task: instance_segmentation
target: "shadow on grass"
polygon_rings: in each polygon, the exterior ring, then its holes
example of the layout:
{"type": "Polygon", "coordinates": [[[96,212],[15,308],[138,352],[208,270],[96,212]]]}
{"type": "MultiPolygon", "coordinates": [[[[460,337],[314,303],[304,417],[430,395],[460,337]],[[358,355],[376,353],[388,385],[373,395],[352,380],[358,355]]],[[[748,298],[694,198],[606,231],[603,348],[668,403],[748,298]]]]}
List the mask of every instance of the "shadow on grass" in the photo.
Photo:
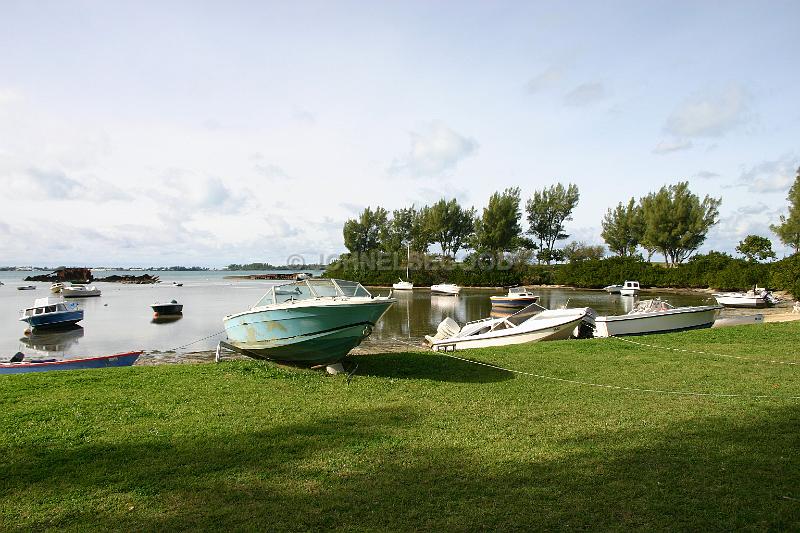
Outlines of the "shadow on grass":
{"type": "MultiPolygon", "coordinates": [[[[547,454],[530,439],[508,439],[503,457],[479,447],[418,440],[403,433],[419,421],[411,411],[391,408],[355,410],[304,424],[275,424],[265,419],[263,430],[223,436],[173,438],[142,435],[136,444],[91,444],[72,448],[50,447],[3,450],[1,515],[6,530],[57,528],[130,530],[227,529],[246,530],[389,529],[394,530],[569,529],[796,529],[800,522],[797,408],[765,408],[757,422],[732,424],[730,418],[705,418],[660,432],[643,428],[641,432],[588,434],[555,442],[547,454]],[[27,519],[38,506],[47,506],[46,519],[27,519]]],[[[516,429],[521,438],[537,428],[516,429]]]]}
{"type": "Polygon", "coordinates": [[[349,358],[350,364],[357,363],[356,375],[362,375],[394,379],[424,379],[436,381],[459,383],[488,383],[497,382],[513,379],[514,374],[484,366],[472,364],[445,357],[429,352],[408,352],[353,356],[349,358]]]}

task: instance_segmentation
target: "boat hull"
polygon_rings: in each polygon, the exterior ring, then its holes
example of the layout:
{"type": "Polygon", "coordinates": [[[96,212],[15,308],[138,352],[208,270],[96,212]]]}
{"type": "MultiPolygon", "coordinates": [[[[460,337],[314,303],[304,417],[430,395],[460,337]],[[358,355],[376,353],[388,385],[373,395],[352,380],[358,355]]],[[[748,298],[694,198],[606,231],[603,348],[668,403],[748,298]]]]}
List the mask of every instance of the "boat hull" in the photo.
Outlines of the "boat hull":
{"type": "Polygon", "coordinates": [[[48,371],[57,370],[72,370],[129,366],[133,365],[142,352],[130,352],[126,353],[81,359],[75,359],[56,361],[9,363],[0,363],[0,374],[16,374],[48,371]]]}
{"type": "Polygon", "coordinates": [[[637,335],[661,333],[708,328],[712,326],[721,308],[717,306],[703,306],[696,308],[678,308],[663,312],[644,313],[629,315],[599,317],[595,318],[595,337],[603,337],[637,335]]]}
{"type": "Polygon", "coordinates": [[[520,297],[496,296],[491,296],[490,300],[493,307],[501,307],[522,308],[534,303],[538,302],[540,296],[520,297]]]}
{"type": "Polygon", "coordinates": [[[461,292],[461,287],[455,285],[449,284],[441,284],[437,285],[433,285],[429,288],[433,294],[453,295],[457,295],[461,292]]]}
{"type": "Polygon", "coordinates": [[[57,313],[48,313],[26,317],[21,320],[27,323],[33,328],[41,329],[62,327],[75,324],[83,319],[84,315],[83,310],[76,310],[57,313]]]}
{"type": "Polygon", "coordinates": [[[583,321],[583,317],[576,317],[556,325],[542,329],[499,336],[492,336],[473,338],[466,337],[462,338],[443,339],[433,342],[431,349],[435,351],[452,351],[479,348],[495,347],[545,341],[568,339],[579,324],[583,321]]]}
{"type": "Polygon", "coordinates": [[[299,305],[282,309],[262,310],[257,309],[224,318],[224,322],[229,344],[242,353],[255,358],[309,364],[336,363],[344,359],[350,351],[370,335],[376,323],[395,301],[390,299],[378,300],[372,299],[364,302],[333,305],[299,305]]]}
{"type": "Polygon", "coordinates": [[[177,315],[182,314],[183,304],[160,304],[158,305],[152,305],[151,307],[156,315],[177,315]]]}
{"type": "Polygon", "coordinates": [[[721,295],[719,296],[715,296],[716,301],[721,305],[725,307],[738,308],[764,308],[771,305],[765,298],[758,296],[733,296],[721,295]]]}

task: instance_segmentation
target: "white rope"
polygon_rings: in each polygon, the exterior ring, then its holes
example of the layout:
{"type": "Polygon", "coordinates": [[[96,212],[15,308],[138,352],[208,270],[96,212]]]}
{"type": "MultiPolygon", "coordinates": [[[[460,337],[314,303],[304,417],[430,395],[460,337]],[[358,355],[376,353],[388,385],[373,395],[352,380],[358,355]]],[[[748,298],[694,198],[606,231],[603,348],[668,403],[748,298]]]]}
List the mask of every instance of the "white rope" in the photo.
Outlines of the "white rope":
{"type": "Polygon", "coordinates": [[[630,339],[616,336],[612,336],[608,338],[613,338],[625,342],[636,345],[655,349],[666,350],[677,352],[716,356],[719,357],[736,359],[756,363],[762,363],[788,365],[798,365],[798,362],[790,362],[775,360],[769,360],[755,359],[747,357],[695,350],[677,348],[665,347],[634,341],[630,339]]]}
{"type": "Polygon", "coordinates": [[[180,346],[166,350],[166,352],[175,352],[179,350],[200,342],[217,336],[222,334],[226,332],[226,330],[223,330],[196,340],[180,346]]]}

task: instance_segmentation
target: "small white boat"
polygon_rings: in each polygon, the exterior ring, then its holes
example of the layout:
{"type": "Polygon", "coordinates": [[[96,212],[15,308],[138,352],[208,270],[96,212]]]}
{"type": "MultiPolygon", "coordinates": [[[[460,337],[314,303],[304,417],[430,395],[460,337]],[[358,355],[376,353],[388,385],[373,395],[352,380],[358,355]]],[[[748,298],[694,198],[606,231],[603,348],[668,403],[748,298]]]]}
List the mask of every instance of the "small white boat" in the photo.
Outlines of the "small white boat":
{"type": "Polygon", "coordinates": [[[522,308],[532,303],[536,303],[539,299],[539,295],[535,294],[527,287],[511,287],[506,296],[490,296],[490,300],[493,307],[501,307],[522,308]]]}
{"type": "Polygon", "coordinates": [[[444,284],[437,284],[431,285],[430,289],[432,293],[453,295],[457,295],[461,292],[461,287],[455,284],[450,284],[446,283],[444,284]]]}
{"type": "Polygon", "coordinates": [[[638,281],[628,281],[626,280],[621,288],[619,292],[623,296],[637,296],[640,290],[640,285],[638,281]]]}
{"type": "Polygon", "coordinates": [[[404,281],[400,278],[399,282],[393,284],[392,286],[393,290],[413,290],[413,283],[409,281],[404,281]]]}
{"type": "Polygon", "coordinates": [[[495,347],[541,341],[566,339],[573,335],[584,320],[592,321],[596,313],[590,308],[581,308],[548,310],[536,304],[531,304],[518,312],[506,317],[488,318],[467,323],[462,329],[452,318],[447,317],[438,326],[436,335],[424,337],[434,351],[451,351],[475,348],[495,347]]]}
{"type": "Polygon", "coordinates": [[[610,294],[620,294],[621,290],[623,287],[623,285],[615,284],[617,285],[611,285],[604,287],[604,290],[610,294]]]}
{"type": "Polygon", "coordinates": [[[173,281],[173,286],[180,287],[184,286],[183,285],[183,283],[180,283],[175,281],[174,283],[173,281]]]}
{"type": "Polygon", "coordinates": [[[772,306],[780,301],[772,295],[770,291],[757,287],[745,293],[739,292],[720,293],[712,294],[719,304],[725,307],[742,308],[762,308],[772,306]]]}
{"type": "Polygon", "coordinates": [[[712,327],[722,307],[718,305],[710,306],[674,307],[667,302],[659,299],[639,301],[633,309],[625,315],[613,316],[599,316],[595,318],[595,337],[605,337],[669,332],[712,327]]]}
{"type": "Polygon", "coordinates": [[[101,290],[92,285],[88,287],[80,285],[73,285],[71,286],[66,286],[61,289],[61,293],[64,298],[93,297],[101,295],[101,290]]]}
{"type": "Polygon", "coordinates": [[[25,286],[19,286],[18,285],[17,290],[35,290],[36,288],[36,286],[32,285],[29,285],[25,286]]]}
{"type": "Polygon", "coordinates": [[[61,292],[64,287],[68,286],[70,286],[66,284],[61,282],[55,282],[57,283],[53,283],[50,287],[50,291],[55,294],[57,294],[61,292]]]}

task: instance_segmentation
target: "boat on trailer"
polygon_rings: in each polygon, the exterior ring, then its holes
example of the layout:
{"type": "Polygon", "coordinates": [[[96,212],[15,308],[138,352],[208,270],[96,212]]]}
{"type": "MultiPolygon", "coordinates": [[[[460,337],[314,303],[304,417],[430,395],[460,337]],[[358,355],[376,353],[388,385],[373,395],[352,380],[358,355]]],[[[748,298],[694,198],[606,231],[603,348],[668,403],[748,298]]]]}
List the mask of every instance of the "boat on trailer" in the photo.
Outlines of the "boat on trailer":
{"type": "Polygon", "coordinates": [[[595,328],[594,337],[605,337],[662,333],[694,329],[708,328],[713,325],[722,307],[718,305],[708,306],[674,307],[667,302],[657,298],[638,302],[630,312],[624,315],[612,316],[599,316],[595,318],[594,323],[595,328]]]}
{"type": "Polygon", "coordinates": [[[220,345],[254,358],[307,364],[331,364],[341,362],[350,351],[371,334],[376,324],[396,299],[389,297],[373,296],[359,282],[334,279],[313,278],[274,286],[249,310],[224,317],[223,321],[228,340],[220,345]]]}
{"type": "Polygon", "coordinates": [[[424,337],[433,351],[453,351],[466,349],[502,346],[532,342],[567,339],[577,333],[582,322],[587,321],[591,323],[596,313],[590,308],[573,308],[549,310],[534,303],[509,316],[490,318],[469,322],[461,327],[451,318],[447,317],[438,325],[436,335],[424,337]]]}
{"type": "Polygon", "coordinates": [[[57,360],[58,359],[35,359],[26,361],[20,351],[7,362],[0,362],[0,374],[16,374],[57,370],[71,370],[132,366],[143,352],[139,351],[103,356],[57,360]]]}

